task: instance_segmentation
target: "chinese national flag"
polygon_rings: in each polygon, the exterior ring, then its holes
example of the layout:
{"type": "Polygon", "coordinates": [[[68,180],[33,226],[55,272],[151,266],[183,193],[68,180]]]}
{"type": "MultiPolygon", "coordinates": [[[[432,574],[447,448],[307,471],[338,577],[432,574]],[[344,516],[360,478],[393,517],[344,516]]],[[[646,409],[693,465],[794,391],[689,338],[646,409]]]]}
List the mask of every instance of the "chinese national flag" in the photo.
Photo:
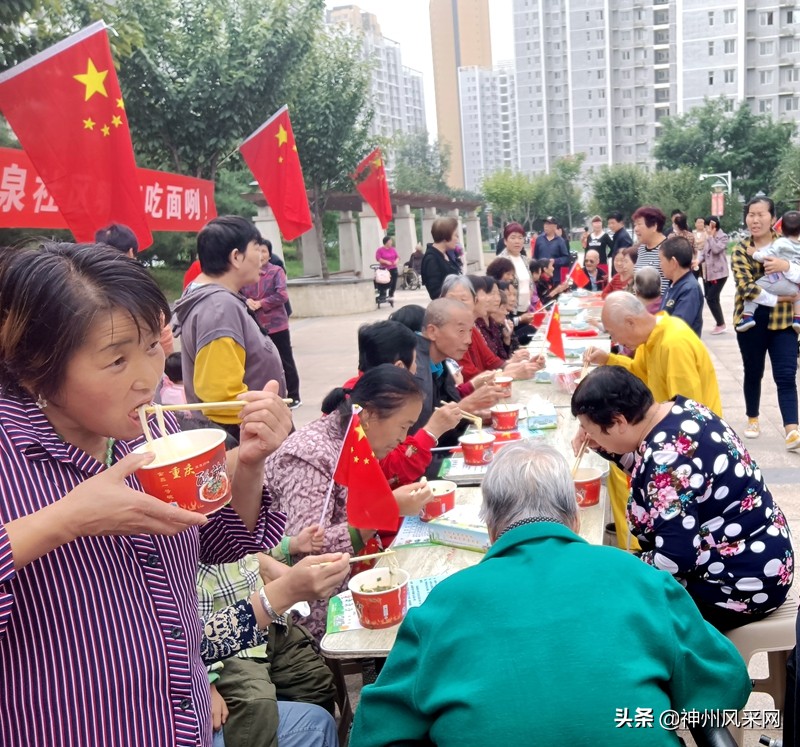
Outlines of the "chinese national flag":
{"type": "Polygon", "coordinates": [[[552,353],[563,360],[566,360],[561,327],[560,322],[560,315],[557,303],[553,309],[546,336],[546,340],[552,353]]]}
{"type": "Polygon", "coordinates": [[[348,523],[355,528],[397,531],[399,519],[399,511],[395,498],[367,439],[358,414],[354,412],[346,435],[333,478],[335,482],[348,488],[347,505],[348,523]]]}
{"type": "Polygon", "coordinates": [[[393,213],[383,160],[380,149],[377,148],[359,164],[353,177],[357,190],[374,211],[384,231],[392,219],[393,213]]]}
{"type": "Polygon", "coordinates": [[[0,75],[0,107],[77,241],[93,241],[96,230],[112,222],[122,223],[134,230],[141,250],[152,244],[152,236],[147,225],[124,104],[114,67],[104,22],[99,21],[0,75]]]}
{"type": "Polygon", "coordinates": [[[571,279],[575,284],[581,288],[585,288],[591,282],[589,277],[581,266],[576,264],[576,265],[571,275],[571,279]]]}
{"type": "Polygon", "coordinates": [[[313,226],[301,165],[291,125],[287,106],[283,106],[268,120],[240,145],[239,150],[259,185],[273,213],[284,238],[290,241],[309,231],[313,226]]]}

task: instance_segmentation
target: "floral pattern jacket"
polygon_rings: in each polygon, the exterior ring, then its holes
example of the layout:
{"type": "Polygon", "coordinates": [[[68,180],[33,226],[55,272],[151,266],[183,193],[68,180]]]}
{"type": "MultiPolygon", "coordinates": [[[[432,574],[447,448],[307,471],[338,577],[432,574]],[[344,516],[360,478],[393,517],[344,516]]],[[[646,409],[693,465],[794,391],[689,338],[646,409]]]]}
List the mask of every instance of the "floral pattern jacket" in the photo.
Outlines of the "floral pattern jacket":
{"type": "Polygon", "coordinates": [[[620,462],[631,473],[631,491],[626,515],[633,534],[653,550],[642,552],[642,560],[672,574],[697,601],[745,613],[774,611],[785,600],[793,579],[793,551],[788,523],[763,480],[761,471],[730,426],[700,403],[678,396],[669,414],[652,429],[635,453],[620,462]]]}

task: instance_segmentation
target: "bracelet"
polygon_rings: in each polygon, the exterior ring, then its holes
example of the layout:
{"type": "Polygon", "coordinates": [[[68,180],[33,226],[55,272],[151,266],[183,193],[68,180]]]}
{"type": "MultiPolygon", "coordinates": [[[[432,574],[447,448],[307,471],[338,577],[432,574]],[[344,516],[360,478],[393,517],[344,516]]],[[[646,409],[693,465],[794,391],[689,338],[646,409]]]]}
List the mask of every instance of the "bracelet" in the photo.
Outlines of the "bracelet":
{"type": "Polygon", "coordinates": [[[276,612],[271,605],[265,591],[263,585],[259,590],[258,595],[265,613],[269,616],[273,623],[282,626],[286,626],[286,620],[284,616],[277,613],[276,612]]]}
{"type": "Polygon", "coordinates": [[[422,429],[426,434],[430,436],[434,443],[434,447],[438,445],[438,438],[435,437],[430,431],[426,429],[422,429]]]}
{"type": "Polygon", "coordinates": [[[290,553],[290,543],[291,537],[287,535],[284,535],[281,540],[279,545],[283,558],[287,565],[291,566],[293,564],[290,553]]]}

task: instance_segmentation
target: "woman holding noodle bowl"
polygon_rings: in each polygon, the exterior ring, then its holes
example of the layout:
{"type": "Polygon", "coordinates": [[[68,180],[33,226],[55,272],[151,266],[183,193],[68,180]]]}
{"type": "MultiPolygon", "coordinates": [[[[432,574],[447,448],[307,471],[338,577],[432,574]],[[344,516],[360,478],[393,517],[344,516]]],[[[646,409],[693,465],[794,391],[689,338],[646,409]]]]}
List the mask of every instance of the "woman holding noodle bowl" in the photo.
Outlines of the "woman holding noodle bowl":
{"type": "MultiPolygon", "coordinates": [[[[147,744],[152,747],[208,747],[211,743],[209,688],[202,654],[195,581],[198,562],[230,562],[280,541],[285,517],[269,510],[269,498],[263,487],[263,460],[287,435],[291,420],[273,381],[262,391],[243,394],[242,439],[232,483],[232,503],[210,518],[172,506],[144,493],[133,472],[152,461],[152,455],[130,453],[143,439],[137,408],[151,401],[165,364],[159,338],[163,321],[171,315],[165,298],[144,267],[101,245],[50,244],[36,249],[6,250],[0,257],[0,666],[5,683],[0,696],[0,744],[119,745],[147,744]],[[42,633],[56,627],[57,640],[42,633]]],[[[347,556],[329,555],[332,565],[316,566],[309,562],[265,587],[275,616],[298,601],[327,594],[348,571],[347,556]]],[[[273,620],[257,596],[240,603],[228,620],[218,620],[216,634],[232,639],[250,638],[273,620]]],[[[166,431],[178,431],[174,419],[167,415],[166,431]]]]}
{"type": "MultiPolygon", "coordinates": [[[[294,535],[311,525],[320,524],[325,528],[323,550],[327,552],[360,552],[376,535],[375,530],[350,528],[347,519],[347,488],[332,482],[338,459],[350,420],[353,405],[362,406],[359,416],[365,436],[376,458],[380,460],[405,440],[409,429],[416,423],[422,408],[422,393],[413,375],[406,369],[390,364],[383,364],[369,370],[358,379],[352,389],[334,389],[323,402],[322,411],[330,413],[296,431],[267,459],[265,473],[276,507],[287,514],[286,534],[294,535]]],[[[416,516],[433,495],[429,488],[417,482],[393,490],[401,515],[416,516]]],[[[303,624],[319,639],[325,633],[327,603],[317,601],[303,624]]],[[[292,560],[298,560],[303,555],[294,555],[292,560]]]]}

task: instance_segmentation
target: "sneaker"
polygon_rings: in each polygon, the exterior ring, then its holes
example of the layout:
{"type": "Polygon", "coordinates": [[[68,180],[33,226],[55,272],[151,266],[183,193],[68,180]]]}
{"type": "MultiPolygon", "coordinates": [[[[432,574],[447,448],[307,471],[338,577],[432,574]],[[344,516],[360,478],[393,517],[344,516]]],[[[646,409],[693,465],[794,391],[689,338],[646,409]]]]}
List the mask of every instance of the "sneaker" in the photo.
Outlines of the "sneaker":
{"type": "Polygon", "coordinates": [[[750,329],[756,325],[755,321],[752,315],[742,315],[741,320],[735,327],[736,332],[744,332],[750,329]]]}
{"type": "Polygon", "coordinates": [[[721,325],[718,325],[714,327],[714,328],[711,332],[712,335],[719,335],[725,333],[727,330],[725,323],[721,325]]]}
{"type": "Polygon", "coordinates": [[[785,435],[785,441],[786,449],[792,451],[800,448],[800,430],[794,429],[785,435]]]}
{"type": "Polygon", "coordinates": [[[760,429],[759,422],[757,418],[750,418],[744,430],[744,436],[748,438],[757,438],[760,434],[760,429]]]}
{"type": "Polygon", "coordinates": [[[295,409],[299,408],[303,404],[301,400],[297,399],[293,399],[291,403],[288,404],[289,409],[295,409]]]}

